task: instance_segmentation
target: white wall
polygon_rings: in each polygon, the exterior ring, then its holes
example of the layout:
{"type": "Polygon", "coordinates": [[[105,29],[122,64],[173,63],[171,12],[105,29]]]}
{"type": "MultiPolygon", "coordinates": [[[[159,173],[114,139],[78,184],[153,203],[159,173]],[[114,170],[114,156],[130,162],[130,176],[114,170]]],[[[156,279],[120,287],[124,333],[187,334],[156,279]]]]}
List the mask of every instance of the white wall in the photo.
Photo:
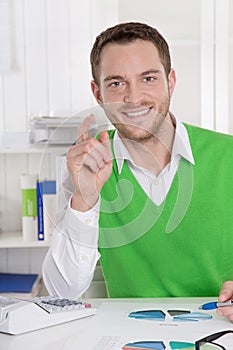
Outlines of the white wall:
{"type": "Polygon", "coordinates": [[[3,132],[27,130],[29,118],[34,115],[44,115],[65,113],[70,114],[76,113],[90,107],[93,102],[89,84],[91,77],[90,73],[89,54],[93,39],[98,32],[107,26],[116,22],[117,14],[114,8],[116,1],[94,0],[81,1],[73,0],[48,0],[44,1],[38,0],[9,0],[10,7],[12,46],[12,72],[0,75],[0,97],[2,102],[0,106],[0,118],[3,132]]]}
{"type": "Polygon", "coordinates": [[[201,12],[201,0],[177,0],[173,1],[167,0],[147,0],[139,1],[135,7],[135,0],[119,0],[119,21],[141,21],[149,24],[155,27],[166,39],[170,47],[172,61],[172,65],[176,72],[177,78],[177,84],[172,101],[171,109],[177,116],[181,120],[197,125],[201,125],[201,101],[200,88],[201,80],[196,77],[200,77],[200,54],[201,12]]]}
{"type": "MultiPolygon", "coordinates": [[[[68,115],[78,114],[94,105],[90,87],[91,77],[89,59],[90,48],[97,33],[109,26],[118,22],[118,2],[113,0],[9,0],[12,62],[12,67],[10,72],[0,74],[0,136],[5,133],[14,132],[18,133],[29,131],[29,119],[35,115],[68,115]]],[[[19,178],[21,173],[41,173],[42,177],[55,178],[55,158],[45,153],[42,158],[40,154],[5,154],[0,151],[0,231],[17,231],[21,229],[21,199],[19,178]]],[[[0,271],[25,272],[39,272],[46,248],[35,248],[31,249],[22,248],[18,249],[0,249],[0,271]]]]}
{"type": "Polygon", "coordinates": [[[171,105],[171,109],[181,120],[210,129],[226,133],[233,133],[233,123],[231,115],[233,108],[233,88],[232,83],[233,71],[231,63],[232,59],[233,27],[231,19],[233,14],[233,5],[231,0],[144,0],[136,3],[132,0],[119,0],[119,21],[142,21],[156,27],[166,38],[170,46],[173,65],[177,74],[177,84],[171,105]]]}

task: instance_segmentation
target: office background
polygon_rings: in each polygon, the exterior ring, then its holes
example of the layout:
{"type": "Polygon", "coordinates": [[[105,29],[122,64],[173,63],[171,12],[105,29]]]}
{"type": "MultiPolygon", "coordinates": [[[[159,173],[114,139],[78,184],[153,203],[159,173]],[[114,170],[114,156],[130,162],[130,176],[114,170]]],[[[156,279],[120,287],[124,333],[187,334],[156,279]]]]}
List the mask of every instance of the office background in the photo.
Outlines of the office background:
{"type": "MultiPolygon", "coordinates": [[[[173,65],[177,73],[177,83],[171,109],[181,120],[211,129],[233,134],[233,83],[233,71],[231,63],[233,58],[233,26],[230,20],[233,14],[233,2],[228,0],[71,0],[0,0],[0,5],[9,6],[9,16],[11,65],[9,69],[0,66],[0,130],[1,136],[7,133],[23,133],[28,131],[30,118],[36,115],[73,115],[85,110],[94,105],[89,83],[91,78],[89,60],[89,54],[94,38],[99,32],[107,27],[123,21],[142,21],[155,26],[165,37],[170,44],[173,65]]],[[[40,171],[43,176],[51,178],[55,176],[55,164],[53,155],[46,153],[41,167],[41,155],[28,152],[10,152],[0,149],[0,237],[3,231],[21,231],[21,200],[19,182],[21,173],[36,173],[40,171]]],[[[0,250],[0,272],[41,272],[41,263],[48,248],[11,248],[7,247],[0,250]]]]}

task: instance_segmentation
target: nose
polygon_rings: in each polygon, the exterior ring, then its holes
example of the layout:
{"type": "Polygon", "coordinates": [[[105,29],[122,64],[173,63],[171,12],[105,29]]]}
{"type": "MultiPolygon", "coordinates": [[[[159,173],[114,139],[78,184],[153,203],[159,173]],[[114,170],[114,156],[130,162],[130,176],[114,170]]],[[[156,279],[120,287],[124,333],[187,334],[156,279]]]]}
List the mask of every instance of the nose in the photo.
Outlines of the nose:
{"type": "Polygon", "coordinates": [[[125,92],[124,98],[124,102],[129,103],[139,104],[140,102],[143,98],[143,93],[137,84],[131,84],[127,86],[127,90],[125,92]]]}

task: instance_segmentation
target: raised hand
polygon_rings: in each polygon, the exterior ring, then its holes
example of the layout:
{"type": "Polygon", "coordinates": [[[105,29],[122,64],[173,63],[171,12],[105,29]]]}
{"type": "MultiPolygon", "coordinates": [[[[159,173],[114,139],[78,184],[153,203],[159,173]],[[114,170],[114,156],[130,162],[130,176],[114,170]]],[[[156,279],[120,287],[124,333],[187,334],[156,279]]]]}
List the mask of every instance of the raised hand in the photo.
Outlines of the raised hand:
{"type": "Polygon", "coordinates": [[[76,210],[84,212],[92,208],[98,200],[101,189],[110,176],[112,169],[112,155],[111,146],[108,134],[106,131],[101,132],[98,140],[88,137],[88,129],[94,120],[94,116],[90,114],[83,122],[78,131],[78,138],[76,144],[70,147],[67,154],[67,166],[71,176],[74,187],[74,192],[71,203],[71,207],[76,210]]]}

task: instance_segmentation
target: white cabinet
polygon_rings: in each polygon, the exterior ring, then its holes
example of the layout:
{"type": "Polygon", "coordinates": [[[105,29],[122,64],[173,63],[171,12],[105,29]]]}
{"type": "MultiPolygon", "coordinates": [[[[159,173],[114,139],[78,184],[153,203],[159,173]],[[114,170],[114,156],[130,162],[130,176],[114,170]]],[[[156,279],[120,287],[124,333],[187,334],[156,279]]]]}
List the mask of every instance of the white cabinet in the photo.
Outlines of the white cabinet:
{"type": "Polygon", "coordinates": [[[22,223],[22,219],[20,177],[21,173],[34,173],[39,174],[39,179],[56,179],[56,156],[66,153],[66,147],[48,147],[41,145],[41,147],[33,147],[29,149],[0,149],[0,239],[0,272],[7,272],[32,273],[40,273],[43,260],[49,245],[49,241],[42,241],[24,242],[21,231],[22,223]]]}
{"type": "Polygon", "coordinates": [[[22,233],[21,231],[5,232],[4,231],[0,233],[0,248],[38,248],[49,247],[49,241],[30,241],[28,242],[23,240],[22,233]]]}
{"type": "Polygon", "coordinates": [[[38,242],[27,242],[23,241],[22,236],[20,232],[22,216],[21,203],[20,175],[24,173],[31,173],[38,174],[39,180],[52,179],[56,180],[56,156],[65,154],[67,146],[60,147],[43,145],[39,145],[26,149],[0,149],[0,168],[4,170],[4,175],[1,170],[2,177],[4,177],[1,182],[0,187],[0,248],[21,247],[45,247],[49,245],[49,242],[44,241],[38,242]]]}

